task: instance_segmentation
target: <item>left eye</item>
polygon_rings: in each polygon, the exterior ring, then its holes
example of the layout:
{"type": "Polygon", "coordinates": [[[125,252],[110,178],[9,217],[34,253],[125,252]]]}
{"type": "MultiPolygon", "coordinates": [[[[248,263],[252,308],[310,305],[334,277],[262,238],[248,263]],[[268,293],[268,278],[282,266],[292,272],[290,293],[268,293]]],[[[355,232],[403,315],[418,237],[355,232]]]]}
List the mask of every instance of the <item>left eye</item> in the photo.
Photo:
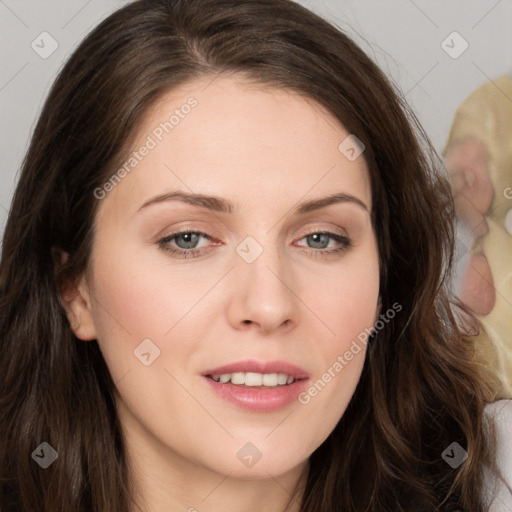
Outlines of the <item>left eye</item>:
{"type": "Polygon", "coordinates": [[[307,239],[308,243],[312,243],[314,245],[309,245],[310,248],[321,249],[325,249],[328,247],[330,240],[336,240],[337,242],[341,242],[345,239],[340,236],[333,233],[321,232],[323,233],[313,233],[305,236],[303,239],[307,239]]]}
{"type": "Polygon", "coordinates": [[[185,232],[172,237],[172,240],[175,240],[176,245],[181,249],[191,249],[195,248],[201,237],[205,237],[211,239],[207,235],[197,232],[185,232]]]}

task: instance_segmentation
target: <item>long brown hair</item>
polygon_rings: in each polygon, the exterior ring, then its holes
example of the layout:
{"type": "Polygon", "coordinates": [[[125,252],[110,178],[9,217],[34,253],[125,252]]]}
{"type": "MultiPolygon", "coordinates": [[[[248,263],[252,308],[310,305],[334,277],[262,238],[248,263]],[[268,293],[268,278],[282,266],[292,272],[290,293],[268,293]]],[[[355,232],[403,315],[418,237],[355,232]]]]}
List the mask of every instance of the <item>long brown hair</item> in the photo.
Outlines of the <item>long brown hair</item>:
{"type": "Polygon", "coordinates": [[[84,344],[74,336],[58,297],[59,284],[79,276],[89,261],[97,199],[94,193],[122,164],[144,113],[166,92],[197,77],[237,72],[261,84],[293,91],[318,102],[364,143],[372,190],[372,221],[378,240],[381,274],[382,311],[400,303],[403,310],[372,337],[360,382],[345,413],[327,440],[312,454],[301,512],[371,511],[483,510],[481,465],[492,463],[492,447],[484,419],[484,405],[496,397],[475,359],[472,343],[459,332],[448,285],[453,249],[453,207],[449,187],[440,170],[441,165],[413,114],[378,67],[340,30],[294,2],[281,0],[138,0],[113,13],[88,35],[65,64],[50,92],[31,139],[5,229],[0,270],[0,505],[3,512],[71,511],[125,512],[132,508],[132,486],[113,394],[114,384],[95,340],[84,344]],[[45,471],[35,464],[30,454],[44,441],[58,452],[58,460],[45,471]],[[469,453],[461,467],[453,470],[440,455],[454,441],[469,453]],[[71,254],[67,263],[56,272],[51,248],[59,248],[71,254]]]}

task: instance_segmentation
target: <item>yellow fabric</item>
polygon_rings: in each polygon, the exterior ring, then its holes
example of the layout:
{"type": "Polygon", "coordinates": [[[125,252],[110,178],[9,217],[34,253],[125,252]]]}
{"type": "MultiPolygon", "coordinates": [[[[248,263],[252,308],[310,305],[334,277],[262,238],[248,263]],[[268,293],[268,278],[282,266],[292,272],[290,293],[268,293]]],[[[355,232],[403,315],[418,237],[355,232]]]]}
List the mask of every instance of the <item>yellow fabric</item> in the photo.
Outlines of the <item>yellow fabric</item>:
{"type": "Polygon", "coordinates": [[[497,373],[503,385],[501,397],[512,397],[512,235],[505,230],[505,216],[512,207],[512,200],[510,191],[512,186],[512,77],[503,76],[485,84],[472,93],[457,110],[444,153],[452,146],[469,138],[475,138],[483,142],[489,154],[489,172],[494,190],[494,194],[491,206],[486,215],[489,231],[478,243],[487,258],[493,276],[496,293],[496,304],[491,313],[485,316],[478,316],[490,338],[488,340],[484,333],[475,338],[480,350],[497,373]],[[489,340],[493,346],[488,346],[489,340]]]}

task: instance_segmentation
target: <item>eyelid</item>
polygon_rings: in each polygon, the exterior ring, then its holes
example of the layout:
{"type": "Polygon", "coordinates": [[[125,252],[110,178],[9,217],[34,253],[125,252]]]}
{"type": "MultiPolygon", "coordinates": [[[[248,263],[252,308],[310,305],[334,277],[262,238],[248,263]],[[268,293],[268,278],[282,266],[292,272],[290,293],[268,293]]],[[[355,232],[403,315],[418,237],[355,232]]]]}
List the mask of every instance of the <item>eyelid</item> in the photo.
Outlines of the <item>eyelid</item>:
{"type": "Polygon", "coordinates": [[[162,233],[163,234],[158,235],[158,239],[167,238],[178,235],[184,233],[198,233],[206,236],[211,239],[218,238],[222,235],[217,234],[216,230],[205,227],[207,226],[203,223],[190,223],[183,226],[176,228],[170,229],[166,228],[162,233]]]}
{"type": "Polygon", "coordinates": [[[309,228],[305,228],[301,231],[305,232],[298,238],[301,239],[311,234],[320,233],[329,233],[331,232],[340,236],[347,237],[348,239],[348,234],[346,230],[333,225],[325,226],[319,226],[316,223],[315,227],[309,228]]]}

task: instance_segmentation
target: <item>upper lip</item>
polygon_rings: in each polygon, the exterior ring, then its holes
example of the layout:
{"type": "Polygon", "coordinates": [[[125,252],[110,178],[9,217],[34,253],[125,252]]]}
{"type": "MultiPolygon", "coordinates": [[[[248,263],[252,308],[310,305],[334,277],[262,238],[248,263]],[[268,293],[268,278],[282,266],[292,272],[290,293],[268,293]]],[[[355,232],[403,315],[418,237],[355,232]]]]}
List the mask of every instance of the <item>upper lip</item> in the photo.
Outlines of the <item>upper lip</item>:
{"type": "Polygon", "coordinates": [[[236,362],[202,372],[202,375],[209,376],[235,373],[240,372],[244,373],[251,372],[264,374],[281,373],[295,378],[296,379],[304,379],[309,377],[308,373],[303,369],[285,361],[268,361],[247,360],[236,362]]]}

